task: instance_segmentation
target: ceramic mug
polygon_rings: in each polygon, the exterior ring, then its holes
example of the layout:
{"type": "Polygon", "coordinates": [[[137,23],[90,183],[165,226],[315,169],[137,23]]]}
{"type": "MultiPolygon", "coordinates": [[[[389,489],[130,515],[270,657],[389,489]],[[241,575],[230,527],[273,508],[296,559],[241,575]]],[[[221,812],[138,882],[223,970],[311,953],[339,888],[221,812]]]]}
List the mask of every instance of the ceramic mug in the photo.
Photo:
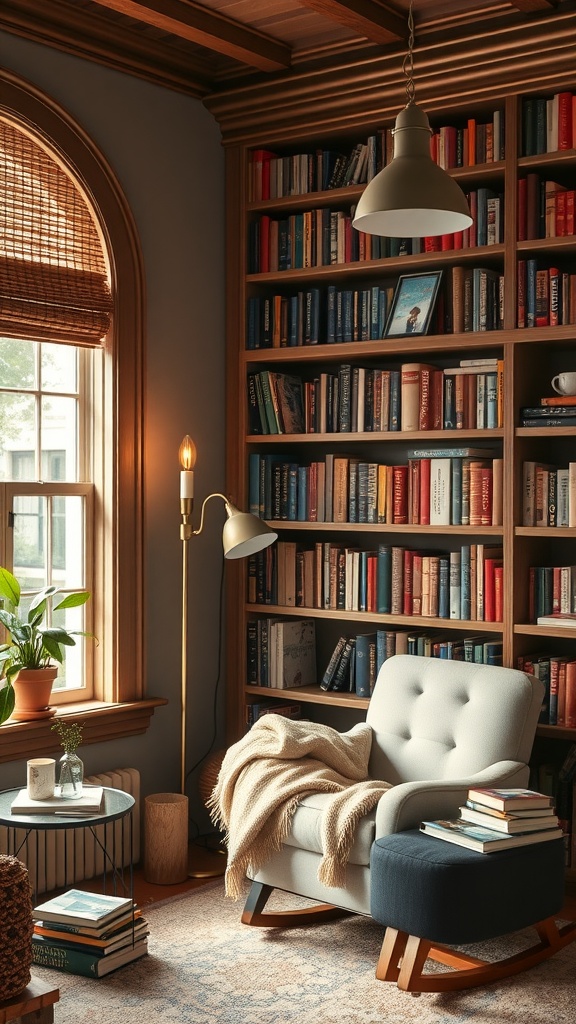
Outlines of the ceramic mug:
{"type": "Polygon", "coordinates": [[[27,761],[27,789],[28,795],[31,800],[44,800],[54,796],[55,792],[55,760],[50,758],[36,758],[27,761]]]}
{"type": "Polygon", "coordinates": [[[576,371],[570,372],[562,372],[553,377],[551,383],[553,389],[559,394],[569,396],[576,395],[576,371]]]}

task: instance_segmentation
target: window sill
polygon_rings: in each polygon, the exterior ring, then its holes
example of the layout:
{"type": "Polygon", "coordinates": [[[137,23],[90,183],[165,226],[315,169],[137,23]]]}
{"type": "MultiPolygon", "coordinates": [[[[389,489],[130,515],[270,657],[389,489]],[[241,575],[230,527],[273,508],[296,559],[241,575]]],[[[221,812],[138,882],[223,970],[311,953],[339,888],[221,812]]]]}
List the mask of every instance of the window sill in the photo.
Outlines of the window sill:
{"type": "Polygon", "coordinates": [[[109,704],[93,701],[59,706],[55,717],[32,722],[6,722],[0,728],[0,763],[19,760],[45,754],[57,747],[58,741],[51,728],[56,717],[73,718],[83,725],[82,745],[129,737],[145,733],[149,727],[151,717],[157,707],[168,704],[165,698],[150,698],[115,704],[109,704]]]}

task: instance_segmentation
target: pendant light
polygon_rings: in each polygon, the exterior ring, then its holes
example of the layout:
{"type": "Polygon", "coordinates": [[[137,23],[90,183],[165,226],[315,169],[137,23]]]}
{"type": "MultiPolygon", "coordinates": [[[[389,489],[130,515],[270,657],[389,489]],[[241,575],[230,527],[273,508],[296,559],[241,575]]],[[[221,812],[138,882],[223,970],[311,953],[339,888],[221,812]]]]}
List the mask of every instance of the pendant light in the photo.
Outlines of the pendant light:
{"type": "Polygon", "coordinates": [[[358,203],[353,222],[354,228],[369,234],[394,237],[420,237],[447,234],[463,230],[473,224],[466,197],[454,179],[433,160],[430,153],[430,138],[432,133],[426,113],[415,102],[414,70],[413,63],[414,25],[411,0],[408,17],[408,52],[404,59],[403,70],[406,77],[407,106],[397,116],[393,131],[394,153],[392,161],[369,182],[358,203]]]}

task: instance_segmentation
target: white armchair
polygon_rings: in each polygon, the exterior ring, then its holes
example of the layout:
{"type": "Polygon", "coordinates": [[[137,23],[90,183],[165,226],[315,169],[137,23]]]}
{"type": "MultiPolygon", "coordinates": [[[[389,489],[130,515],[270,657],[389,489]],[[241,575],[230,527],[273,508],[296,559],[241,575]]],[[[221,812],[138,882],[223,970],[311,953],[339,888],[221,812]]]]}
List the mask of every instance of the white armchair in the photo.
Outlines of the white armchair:
{"type": "Polygon", "coordinates": [[[385,662],[379,673],[366,718],[373,731],[369,776],[392,783],[392,788],[381,797],[374,811],[361,820],[348,860],[345,886],[331,889],[318,881],[317,870],[322,857],[320,821],[328,794],[305,795],[294,814],[291,831],[280,849],[253,876],[253,882],[241,920],[251,925],[289,925],[333,915],[336,908],[370,916],[370,853],[373,842],[380,837],[418,827],[422,819],[456,817],[469,788],[483,786],[526,787],[529,776],[528,764],[543,697],[543,686],[535,677],[512,669],[399,654],[385,662]],[[265,903],[274,888],[305,896],[322,904],[305,912],[264,913],[265,903]]]}

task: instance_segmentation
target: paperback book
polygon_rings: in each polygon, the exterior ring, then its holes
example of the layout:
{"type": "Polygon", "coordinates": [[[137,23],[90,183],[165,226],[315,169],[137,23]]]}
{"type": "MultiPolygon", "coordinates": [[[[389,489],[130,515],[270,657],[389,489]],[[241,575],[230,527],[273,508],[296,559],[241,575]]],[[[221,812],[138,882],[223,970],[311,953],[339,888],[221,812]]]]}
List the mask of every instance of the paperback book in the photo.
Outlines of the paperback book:
{"type": "Polygon", "coordinates": [[[503,811],[508,812],[518,809],[553,807],[553,800],[551,796],[528,789],[520,788],[471,788],[468,793],[468,799],[477,803],[503,811]]]}
{"type": "Polygon", "coordinates": [[[537,817],[516,817],[511,814],[505,814],[501,816],[495,816],[475,809],[466,805],[460,808],[460,816],[462,820],[476,824],[495,831],[510,834],[521,834],[558,827],[558,817],[553,814],[537,817]]]}
{"type": "Polygon", "coordinates": [[[102,925],[111,921],[116,917],[124,913],[133,906],[133,901],[128,897],[121,897],[88,892],[76,889],[71,889],[66,892],[52,898],[32,909],[32,917],[34,921],[50,921],[78,925],[97,924],[102,925]]]}
{"type": "Polygon", "coordinates": [[[451,820],[423,821],[420,827],[422,832],[448,842],[463,846],[481,853],[485,853],[562,838],[563,833],[560,827],[552,828],[547,830],[516,835],[504,834],[469,822],[460,818],[451,820]]]}
{"type": "Polygon", "coordinates": [[[104,797],[103,786],[85,786],[81,796],[69,799],[56,796],[41,800],[32,800],[29,796],[26,788],[21,790],[12,802],[11,809],[11,814],[37,814],[41,815],[56,814],[65,812],[73,815],[74,811],[97,814],[102,808],[104,797]]]}

